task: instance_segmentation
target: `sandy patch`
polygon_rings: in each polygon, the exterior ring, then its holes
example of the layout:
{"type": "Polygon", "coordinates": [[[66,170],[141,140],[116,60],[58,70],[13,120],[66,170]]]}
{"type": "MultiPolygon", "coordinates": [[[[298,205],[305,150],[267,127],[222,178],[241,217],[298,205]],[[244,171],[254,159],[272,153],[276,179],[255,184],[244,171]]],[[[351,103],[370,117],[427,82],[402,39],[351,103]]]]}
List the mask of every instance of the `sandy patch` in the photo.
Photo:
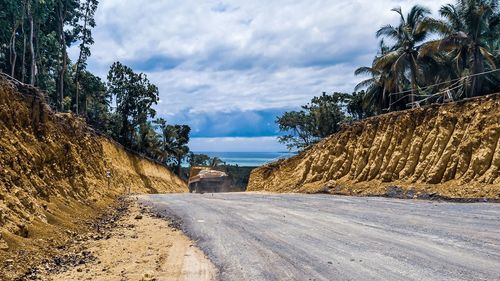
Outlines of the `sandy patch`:
{"type": "Polygon", "coordinates": [[[46,277],[49,280],[176,280],[217,280],[217,270],[195,244],[181,232],[169,226],[169,222],[163,219],[154,217],[143,209],[139,208],[138,204],[134,202],[125,216],[120,219],[118,226],[112,233],[111,238],[95,241],[89,241],[88,250],[96,257],[94,261],[72,268],[68,271],[46,277]]]}

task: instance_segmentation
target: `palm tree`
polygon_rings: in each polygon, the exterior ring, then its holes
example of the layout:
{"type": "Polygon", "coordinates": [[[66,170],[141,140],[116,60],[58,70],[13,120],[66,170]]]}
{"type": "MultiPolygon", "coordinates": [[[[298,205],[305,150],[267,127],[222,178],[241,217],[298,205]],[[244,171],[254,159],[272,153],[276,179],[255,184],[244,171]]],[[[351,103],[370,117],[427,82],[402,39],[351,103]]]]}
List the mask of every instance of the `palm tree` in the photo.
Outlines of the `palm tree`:
{"type": "Polygon", "coordinates": [[[357,68],[354,73],[356,76],[363,75],[367,75],[371,77],[362,81],[355,86],[355,91],[366,89],[363,102],[371,107],[376,109],[377,113],[382,113],[383,109],[390,108],[391,104],[391,96],[387,93],[395,89],[391,75],[391,68],[386,66],[385,69],[380,69],[376,68],[375,63],[379,58],[385,55],[389,52],[389,47],[385,45],[384,40],[381,40],[379,44],[379,51],[375,58],[372,66],[368,67],[366,66],[357,68]]]}
{"type": "Polygon", "coordinates": [[[425,41],[432,30],[427,22],[432,20],[428,17],[430,10],[419,5],[412,7],[410,11],[405,17],[400,8],[391,9],[400,15],[400,22],[398,26],[386,25],[379,29],[376,33],[377,37],[386,37],[395,41],[394,46],[385,54],[374,61],[374,69],[385,69],[389,67],[391,71],[393,82],[397,85],[400,92],[404,89],[405,85],[410,84],[411,88],[410,102],[413,104],[415,101],[415,97],[418,91],[418,76],[421,71],[418,60],[418,51],[421,43],[425,41]]]}
{"type": "Polygon", "coordinates": [[[485,71],[485,66],[492,70],[496,68],[495,59],[495,51],[498,55],[498,48],[500,33],[500,17],[498,0],[458,0],[453,4],[443,5],[439,11],[444,20],[435,20],[427,22],[428,28],[440,32],[443,36],[443,38],[426,43],[422,49],[423,53],[438,52],[444,52],[450,56],[458,73],[466,75],[471,75],[470,91],[466,91],[469,96],[475,96],[481,94],[484,78],[478,74],[485,71]]]}

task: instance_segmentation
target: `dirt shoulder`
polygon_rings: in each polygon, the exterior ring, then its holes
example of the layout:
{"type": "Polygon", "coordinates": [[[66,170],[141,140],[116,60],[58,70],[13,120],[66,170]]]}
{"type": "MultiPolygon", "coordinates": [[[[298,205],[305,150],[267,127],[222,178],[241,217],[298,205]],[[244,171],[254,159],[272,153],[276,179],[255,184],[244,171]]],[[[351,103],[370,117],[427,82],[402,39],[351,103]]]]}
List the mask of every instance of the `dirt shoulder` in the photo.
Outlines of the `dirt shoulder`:
{"type": "MultiPolygon", "coordinates": [[[[96,223],[96,231],[83,236],[75,233],[74,239],[60,250],[60,254],[50,259],[47,259],[39,265],[28,270],[25,275],[16,280],[45,280],[169,280],[217,280],[217,270],[204,254],[194,244],[191,240],[180,231],[174,228],[169,221],[152,215],[148,210],[137,203],[135,198],[127,198],[121,202],[114,212],[96,223]]],[[[12,260],[13,265],[18,261],[12,260]]]]}
{"type": "Polygon", "coordinates": [[[126,214],[118,221],[115,229],[111,231],[109,239],[90,241],[87,246],[87,250],[94,258],[91,262],[81,265],[77,265],[62,273],[48,275],[46,280],[189,280],[216,280],[216,269],[200,250],[180,231],[170,226],[168,221],[151,215],[144,207],[140,207],[133,198],[126,214]]]}

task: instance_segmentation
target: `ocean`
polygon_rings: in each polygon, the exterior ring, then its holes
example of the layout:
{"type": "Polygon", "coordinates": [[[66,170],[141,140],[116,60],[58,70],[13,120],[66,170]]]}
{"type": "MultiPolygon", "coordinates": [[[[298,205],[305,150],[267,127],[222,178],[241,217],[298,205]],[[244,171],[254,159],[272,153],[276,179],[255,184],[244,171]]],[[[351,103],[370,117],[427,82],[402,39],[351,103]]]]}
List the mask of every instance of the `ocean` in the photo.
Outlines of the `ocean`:
{"type": "Polygon", "coordinates": [[[228,164],[233,165],[237,165],[243,167],[255,167],[284,158],[288,158],[296,154],[292,152],[194,152],[197,154],[205,154],[211,157],[217,157],[228,164]]]}

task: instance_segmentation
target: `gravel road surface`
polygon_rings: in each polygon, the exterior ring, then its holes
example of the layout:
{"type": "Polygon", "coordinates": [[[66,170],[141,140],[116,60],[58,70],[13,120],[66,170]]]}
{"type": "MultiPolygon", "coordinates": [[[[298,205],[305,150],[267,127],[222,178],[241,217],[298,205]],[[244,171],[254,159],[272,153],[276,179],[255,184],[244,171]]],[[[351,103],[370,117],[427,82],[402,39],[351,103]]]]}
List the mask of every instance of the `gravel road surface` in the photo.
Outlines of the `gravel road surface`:
{"type": "Polygon", "coordinates": [[[379,198],[340,197],[328,195],[308,195],[290,194],[282,195],[251,193],[234,193],[230,194],[181,194],[140,196],[140,202],[151,206],[160,214],[181,219],[183,232],[190,236],[219,268],[221,280],[399,280],[500,280],[500,204],[488,203],[476,203],[470,204],[379,198]]]}

